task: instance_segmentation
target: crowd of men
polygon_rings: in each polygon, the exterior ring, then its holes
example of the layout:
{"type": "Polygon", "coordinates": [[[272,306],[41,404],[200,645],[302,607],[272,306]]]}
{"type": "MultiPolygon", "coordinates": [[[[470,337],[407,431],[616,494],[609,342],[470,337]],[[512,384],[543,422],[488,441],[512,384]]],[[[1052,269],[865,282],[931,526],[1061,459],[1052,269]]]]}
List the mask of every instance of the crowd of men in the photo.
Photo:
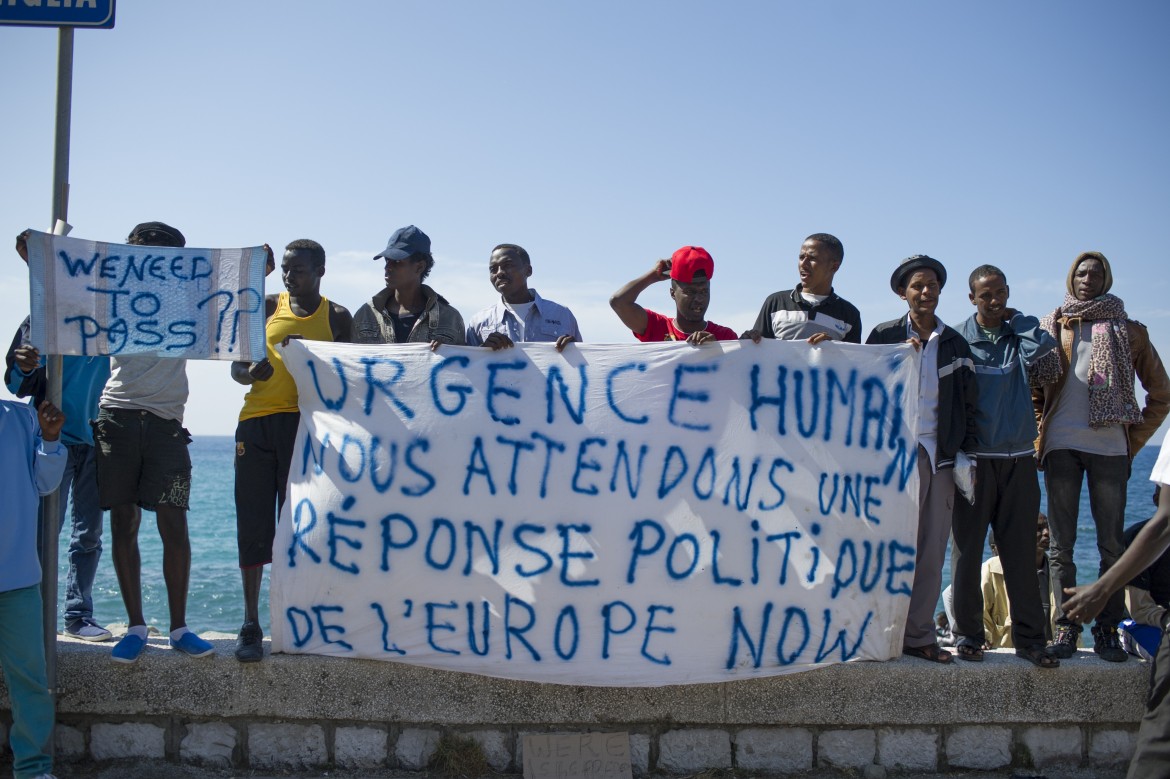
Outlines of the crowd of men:
{"type": "MultiPolygon", "coordinates": [[[[941,261],[925,255],[910,256],[895,267],[888,283],[907,310],[870,330],[865,344],[913,344],[920,363],[918,440],[919,508],[915,569],[902,653],[932,662],[981,661],[986,648],[1006,645],[1038,668],[1055,668],[1078,649],[1082,624],[1095,618],[1092,650],[1106,662],[1126,660],[1118,628],[1127,614],[1122,588],[1156,561],[1170,543],[1170,497],[1126,549],[1123,525],[1131,461],[1170,411],[1170,381],[1143,325],[1128,318],[1122,299],[1111,294],[1112,268],[1102,253],[1084,252],[1071,264],[1061,305],[1039,317],[1010,308],[1007,275],[994,265],[979,265],[967,277],[974,315],[951,328],[935,314],[949,274],[941,261]],[[1082,485],[1086,477],[1100,557],[1099,582],[1078,589],[1074,557],[1082,485]],[[934,617],[948,541],[952,544],[952,653],[939,644],[934,617]],[[983,553],[989,530],[994,534],[1003,631],[984,619],[989,593],[983,553]],[[1049,508],[1044,533],[1037,533],[1041,470],[1049,508]],[[1135,377],[1145,391],[1144,406],[1137,402],[1135,377]]],[[[191,560],[186,518],[192,473],[182,416],[188,393],[185,360],[148,356],[64,357],[62,410],[46,403],[43,358],[29,342],[27,320],[9,350],[5,380],[14,394],[33,398],[32,406],[0,403],[0,453],[8,498],[0,513],[0,657],[13,704],[12,746],[19,775],[49,776],[43,649],[38,649],[40,616],[35,524],[36,496],[60,487],[73,498],[64,632],[91,642],[113,637],[94,617],[91,590],[101,550],[102,511],[109,510],[114,566],[130,626],[111,651],[113,661],[133,664],[148,647],[137,538],[143,509],[154,512],[162,543],[172,648],[195,657],[209,656],[215,647],[187,628],[185,612],[191,560]]],[[[266,297],[266,358],[231,364],[232,379],[248,387],[235,436],[237,534],[244,609],[234,657],[242,663],[264,660],[258,596],[284,497],[299,418],[296,386],[276,347],[291,338],[354,343],[468,345],[500,350],[525,342],[553,342],[559,351],[583,339],[573,312],[530,289],[531,258],[518,244],[500,244],[489,253],[488,272],[499,302],[467,319],[425,282],[435,263],[428,235],[413,225],[396,230],[375,260],[384,261],[384,287],[353,314],[321,294],[326,251],[311,239],[289,243],[279,265],[285,291],[266,297]]],[[[707,320],[715,265],[702,247],[684,246],[612,294],[611,309],[639,342],[792,339],[862,343],[861,313],[832,289],[845,252],[839,238],[815,232],[799,247],[797,285],[766,296],[753,327],[742,334],[707,320]],[[673,311],[657,312],[637,302],[647,288],[668,280],[673,311]]],[[[1140,736],[1141,752],[1169,761],[1170,707],[1160,705],[1170,686],[1170,643],[1163,639],[1154,670],[1160,680],[1140,736]]],[[[126,240],[132,245],[184,247],[183,233],[159,221],[137,225],[126,240]]],[[[1152,479],[1170,484],[1170,447],[1164,446],[1152,479]]],[[[1168,605],[1141,613],[1165,623],[1168,605]]],[[[16,249],[28,261],[22,235],[16,249]]]]}

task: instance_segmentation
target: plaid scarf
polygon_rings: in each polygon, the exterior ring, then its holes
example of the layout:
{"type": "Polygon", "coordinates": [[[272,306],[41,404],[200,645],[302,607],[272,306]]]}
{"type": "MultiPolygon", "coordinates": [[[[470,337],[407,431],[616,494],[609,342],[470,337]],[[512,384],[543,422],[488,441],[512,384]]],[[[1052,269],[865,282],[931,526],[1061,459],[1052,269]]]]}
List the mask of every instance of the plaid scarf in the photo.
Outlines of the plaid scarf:
{"type": "MultiPolygon", "coordinates": [[[[1142,421],[1134,390],[1134,371],[1124,302],[1114,295],[1105,294],[1088,301],[1080,301],[1067,293],[1061,307],[1040,319],[1040,326],[1060,341],[1055,329],[1058,321],[1066,328],[1085,322],[1091,322],[1092,341],[1088,380],[1089,390],[1089,425],[1094,428],[1115,424],[1136,424],[1142,421]]],[[[1053,351],[1037,362],[1031,377],[1032,386],[1047,384],[1059,378],[1061,370],[1058,351],[1053,351]]]]}

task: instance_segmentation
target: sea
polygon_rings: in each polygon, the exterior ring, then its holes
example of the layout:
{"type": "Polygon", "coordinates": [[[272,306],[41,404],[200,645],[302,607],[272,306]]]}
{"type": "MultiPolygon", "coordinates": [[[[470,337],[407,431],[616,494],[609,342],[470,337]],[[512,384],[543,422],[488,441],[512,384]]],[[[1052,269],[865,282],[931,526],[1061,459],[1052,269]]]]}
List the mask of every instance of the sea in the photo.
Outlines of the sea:
{"type": "MultiPolygon", "coordinates": [[[[229,436],[196,436],[190,447],[193,469],[193,483],[188,520],[192,551],[192,565],[187,612],[187,624],[198,633],[210,631],[236,634],[243,619],[241,585],[237,554],[234,505],[234,439],[229,436]]],[[[144,512],[140,533],[144,611],[148,624],[165,634],[169,625],[165,587],[162,576],[162,552],[152,513],[144,512]]],[[[1128,488],[1126,527],[1153,516],[1152,488],[1149,477],[1160,447],[1147,445],[1135,458],[1128,488]]],[[[126,618],[108,548],[103,552],[93,590],[95,619],[104,624],[125,625],[126,618]]],[[[1082,492],[1075,559],[1081,584],[1095,579],[1099,561],[1086,487],[1082,492]]],[[[69,533],[67,529],[61,533],[59,549],[59,614],[63,614],[69,533]]],[[[266,570],[261,597],[261,620],[266,634],[270,634],[268,608],[268,575],[266,570]]],[[[950,583],[949,557],[943,572],[943,587],[950,583]]],[[[103,541],[108,544],[108,516],[103,541]]]]}

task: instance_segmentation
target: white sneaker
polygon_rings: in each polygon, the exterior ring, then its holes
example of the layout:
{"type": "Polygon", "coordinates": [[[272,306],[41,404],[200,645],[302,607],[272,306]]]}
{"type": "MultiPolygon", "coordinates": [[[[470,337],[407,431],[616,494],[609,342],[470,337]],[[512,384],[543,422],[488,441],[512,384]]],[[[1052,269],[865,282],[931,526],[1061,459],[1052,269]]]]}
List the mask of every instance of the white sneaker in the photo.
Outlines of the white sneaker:
{"type": "Polygon", "coordinates": [[[69,636],[92,642],[102,642],[112,639],[112,633],[91,618],[81,620],[74,624],[67,626],[65,631],[69,636]]]}

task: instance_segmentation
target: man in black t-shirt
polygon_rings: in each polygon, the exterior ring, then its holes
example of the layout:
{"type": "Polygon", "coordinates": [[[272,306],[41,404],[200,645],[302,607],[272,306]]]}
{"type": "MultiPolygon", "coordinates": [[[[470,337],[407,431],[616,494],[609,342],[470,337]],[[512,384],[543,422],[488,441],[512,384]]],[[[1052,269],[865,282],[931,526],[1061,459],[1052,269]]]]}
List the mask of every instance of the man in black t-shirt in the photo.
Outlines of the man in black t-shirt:
{"type": "Polygon", "coordinates": [[[806,238],[801,247],[798,260],[799,282],[794,289],[773,293],[764,302],[753,328],[742,335],[758,343],[761,337],[788,340],[806,339],[812,345],[828,339],[860,344],[861,320],[858,309],[833,291],[832,281],[843,260],[844,250],[841,241],[828,233],[816,233],[806,238]]]}

